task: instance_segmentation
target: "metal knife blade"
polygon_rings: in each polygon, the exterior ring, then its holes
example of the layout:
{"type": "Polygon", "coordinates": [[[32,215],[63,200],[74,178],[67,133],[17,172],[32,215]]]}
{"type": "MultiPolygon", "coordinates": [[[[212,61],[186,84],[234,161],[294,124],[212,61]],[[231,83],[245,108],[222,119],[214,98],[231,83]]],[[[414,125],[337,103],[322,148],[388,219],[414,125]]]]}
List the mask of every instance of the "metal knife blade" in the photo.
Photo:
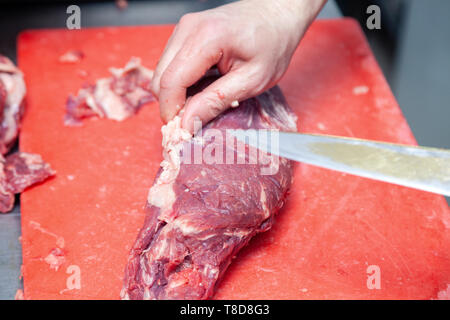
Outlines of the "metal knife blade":
{"type": "Polygon", "coordinates": [[[285,132],[270,130],[230,130],[237,139],[263,151],[293,160],[333,170],[431,192],[450,196],[450,150],[434,148],[411,146],[334,136],[285,132]]]}

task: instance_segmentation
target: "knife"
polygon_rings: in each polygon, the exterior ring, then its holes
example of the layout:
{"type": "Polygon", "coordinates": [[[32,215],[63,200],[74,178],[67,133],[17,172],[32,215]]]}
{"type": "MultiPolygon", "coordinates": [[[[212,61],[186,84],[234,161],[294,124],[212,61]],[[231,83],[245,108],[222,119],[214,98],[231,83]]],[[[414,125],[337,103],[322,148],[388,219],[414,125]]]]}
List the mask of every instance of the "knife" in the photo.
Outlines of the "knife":
{"type": "Polygon", "coordinates": [[[230,130],[232,135],[242,142],[269,153],[293,160],[354,175],[440,194],[450,196],[450,150],[434,148],[378,142],[367,140],[325,135],[284,132],[273,130],[241,130],[230,130]]]}

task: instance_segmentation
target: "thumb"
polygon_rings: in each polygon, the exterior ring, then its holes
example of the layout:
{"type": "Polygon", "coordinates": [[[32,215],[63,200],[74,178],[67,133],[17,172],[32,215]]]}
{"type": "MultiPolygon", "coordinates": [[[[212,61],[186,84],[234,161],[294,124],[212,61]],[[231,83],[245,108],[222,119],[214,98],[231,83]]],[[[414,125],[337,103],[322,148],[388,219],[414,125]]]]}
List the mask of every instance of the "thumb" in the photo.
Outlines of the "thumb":
{"type": "Polygon", "coordinates": [[[229,72],[212,83],[202,91],[191,97],[187,101],[184,110],[182,122],[182,127],[187,130],[195,134],[194,129],[194,119],[201,120],[203,126],[226,110],[231,107],[237,107],[239,102],[256,95],[262,92],[265,88],[261,75],[248,67],[244,67],[229,72]]]}

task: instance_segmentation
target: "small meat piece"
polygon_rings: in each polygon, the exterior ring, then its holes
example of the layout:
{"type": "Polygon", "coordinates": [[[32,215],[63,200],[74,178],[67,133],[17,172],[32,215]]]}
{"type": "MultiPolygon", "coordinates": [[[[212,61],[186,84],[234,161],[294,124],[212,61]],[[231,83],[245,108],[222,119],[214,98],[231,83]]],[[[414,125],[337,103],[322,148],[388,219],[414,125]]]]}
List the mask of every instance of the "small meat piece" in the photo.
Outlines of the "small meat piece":
{"type": "Polygon", "coordinates": [[[142,66],[139,58],[132,58],[123,69],[111,68],[110,71],[112,76],[108,78],[98,79],[95,85],[89,85],[79,90],[77,97],[69,96],[66,105],[65,125],[78,125],[82,119],[95,116],[121,121],[135,114],[143,104],[154,101],[154,98],[150,91],[150,85],[153,75],[153,71],[142,66]]]}
{"type": "Polygon", "coordinates": [[[80,62],[84,57],[84,53],[80,50],[71,50],[67,52],[60,56],[59,61],[62,63],[68,63],[72,64],[80,62]]]}
{"type": "Polygon", "coordinates": [[[4,191],[4,186],[2,186],[2,188],[0,191],[0,213],[6,213],[12,210],[14,206],[14,199],[15,201],[14,195],[15,194],[4,191]]]}
{"type": "MultiPolygon", "coordinates": [[[[131,251],[126,269],[121,297],[127,299],[209,299],[233,258],[256,234],[271,229],[275,215],[284,204],[293,176],[293,165],[291,161],[261,152],[266,161],[251,161],[253,148],[228,142],[230,136],[226,129],[260,129],[296,131],[296,117],[288,106],[279,88],[275,87],[258,96],[241,102],[209,123],[193,138],[185,130],[180,128],[180,120],[178,116],[162,128],[163,135],[164,159],[147,199],[145,222],[131,251]],[[200,149],[203,156],[210,154],[214,160],[195,161],[195,149],[200,149]],[[244,163],[238,162],[237,158],[245,159],[244,163]],[[235,161],[227,161],[229,155],[235,161]],[[225,145],[220,136],[228,141],[225,145]]],[[[208,77],[189,90],[188,95],[192,95],[206,87],[215,77],[208,77]]]]}
{"type": "Polygon", "coordinates": [[[48,255],[44,258],[44,261],[50,266],[50,270],[51,269],[58,271],[60,267],[64,264],[66,260],[64,251],[60,248],[57,247],[52,249],[48,255]]]}
{"type": "Polygon", "coordinates": [[[5,168],[4,166],[8,189],[13,193],[20,193],[28,187],[37,183],[40,183],[56,173],[51,168],[49,164],[43,161],[40,155],[23,152],[17,152],[6,157],[5,168]]]}
{"type": "Polygon", "coordinates": [[[24,81],[22,72],[7,58],[1,55],[0,56],[0,119],[1,123],[0,130],[0,153],[4,155],[8,152],[15,143],[20,127],[20,123],[24,110],[24,99],[26,92],[25,82],[24,81]]]}
{"type": "Polygon", "coordinates": [[[11,211],[13,207],[14,203],[14,193],[11,192],[8,186],[5,171],[4,172],[5,159],[0,154],[0,211],[1,213],[5,213],[11,211]]]}
{"type": "Polygon", "coordinates": [[[28,187],[41,182],[54,175],[55,173],[48,164],[43,161],[40,155],[22,152],[16,152],[6,157],[6,160],[2,156],[0,163],[0,212],[4,213],[8,212],[13,208],[14,202],[14,194],[20,193],[28,187]]]}
{"type": "Polygon", "coordinates": [[[16,292],[15,297],[14,299],[17,300],[25,300],[24,297],[24,293],[22,289],[18,289],[16,292]]]}

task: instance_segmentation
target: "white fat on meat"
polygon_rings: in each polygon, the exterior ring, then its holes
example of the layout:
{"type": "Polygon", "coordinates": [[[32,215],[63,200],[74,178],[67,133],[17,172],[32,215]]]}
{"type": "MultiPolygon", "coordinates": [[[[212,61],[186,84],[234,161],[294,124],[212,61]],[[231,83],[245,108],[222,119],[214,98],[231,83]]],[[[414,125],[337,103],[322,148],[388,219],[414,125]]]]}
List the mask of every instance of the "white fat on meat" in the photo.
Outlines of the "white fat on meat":
{"type": "Polygon", "coordinates": [[[188,235],[192,235],[205,231],[205,229],[201,228],[189,219],[189,216],[187,219],[182,216],[174,220],[172,224],[172,228],[175,228],[179,230],[182,234],[186,236],[188,235]]]}
{"type": "Polygon", "coordinates": [[[266,193],[262,185],[261,184],[260,201],[263,211],[265,220],[266,219],[270,217],[270,211],[267,206],[267,200],[266,193]]]}
{"type": "Polygon", "coordinates": [[[128,107],[122,100],[121,97],[114,93],[110,88],[111,83],[111,79],[107,78],[99,79],[96,84],[96,88],[94,92],[94,96],[87,99],[86,102],[95,112],[100,114],[103,112],[107,118],[112,119],[117,121],[121,121],[129,117],[132,112],[128,107]],[[96,102],[101,100],[101,106],[96,102]]]}
{"type": "MultiPolygon", "coordinates": [[[[134,111],[127,106],[117,94],[110,90],[110,86],[112,81],[111,77],[98,80],[96,90],[94,94],[95,101],[101,101],[101,108],[105,114],[106,117],[114,120],[121,121],[130,116],[134,111]]],[[[113,67],[109,69],[110,73],[116,78],[119,78],[132,71],[137,70],[144,78],[152,79],[154,71],[146,68],[141,65],[141,59],[133,56],[127,64],[126,64],[124,68],[115,68],[113,67]]],[[[134,94],[133,101],[135,104],[143,96],[149,94],[143,90],[138,88],[134,94]]],[[[96,113],[99,107],[91,106],[93,109],[97,108],[96,113]]]]}
{"type": "Polygon", "coordinates": [[[11,143],[16,138],[18,130],[18,123],[15,118],[17,118],[26,93],[26,88],[22,72],[8,59],[0,56],[0,80],[3,84],[7,93],[3,117],[2,127],[6,129],[4,133],[3,140],[6,145],[11,143]]]}
{"type": "Polygon", "coordinates": [[[154,71],[141,66],[141,59],[133,56],[124,68],[109,68],[112,77],[98,79],[94,87],[79,89],[78,97],[84,98],[87,106],[99,116],[118,121],[122,121],[134,114],[141,103],[151,95],[149,92],[139,87],[134,88],[133,91],[127,92],[117,88],[111,89],[116,81],[121,81],[128,73],[137,72],[139,78],[151,80],[153,76],[154,71]],[[124,93],[128,102],[126,102],[122,96],[124,93]]]}
{"type": "Polygon", "coordinates": [[[181,158],[180,154],[183,143],[191,139],[192,137],[191,133],[181,127],[181,116],[177,116],[161,128],[162,136],[163,157],[164,159],[161,163],[162,170],[155,184],[150,188],[148,196],[148,203],[161,209],[161,219],[166,215],[163,214],[169,212],[175,200],[175,195],[173,189],[173,185],[179,172],[181,164],[181,158]]]}
{"type": "Polygon", "coordinates": [[[137,57],[132,57],[129,61],[125,66],[124,68],[117,68],[111,67],[109,70],[111,74],[118,78],[131,71],[135,69],[139,70],[144,76],[150,79],[153,77],[154,71],[146,68],[141,65],[141,59],[137,57]]]}

